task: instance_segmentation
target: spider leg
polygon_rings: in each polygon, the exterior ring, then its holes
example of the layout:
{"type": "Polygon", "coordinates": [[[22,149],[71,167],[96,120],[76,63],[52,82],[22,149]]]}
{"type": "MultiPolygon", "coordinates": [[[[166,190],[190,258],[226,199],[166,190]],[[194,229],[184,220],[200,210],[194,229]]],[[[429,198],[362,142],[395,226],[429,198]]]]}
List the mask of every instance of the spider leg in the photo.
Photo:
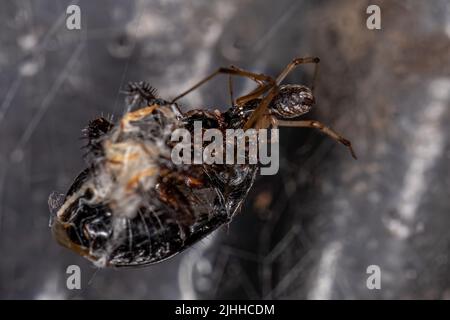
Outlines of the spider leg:
{"type": "Polygon", "coordinates": [[[241,106],[250,101],[257,98],[268,91],[275,84],[275,80],[271,77],[263,74],[257,74],[249,72],[243,69],[241,69],[235,66],[231,66],[230,68],[237,71],[241,72],[246,73],[253,76],[252,80],[256,82],[258,85],[254,90],[247,94],[236,99],[236,104],[241,106]]]}
{"type": "Polygon", "coordinates": [[[228,77],[228,85],[230,97],[231,107],[235,106],[234,105],[233,88],[232,76],[231,73],[228,77]]]}
{"type": "Polygon", "coordinates": [[[295,121],[279,120],[272,116],[272,119],[274,126],[287,127],[303,127],[314,128],[319,130],[323,133],[327,135],[336,141],[342,144],[348,148],[353,158],[357,159],[356,155],[353,149],[350,141],[346,139],[342,136],[332,129],[326,126],[320,122],[313,120],[301,120],[295,121]]]}
{"type": "Polygon", "coordinates": [[[287,75],[293,71],[296,67],[302,64],[310,63],[314,63],[315,65],[313,80],[312,87],[311,85],[311,90],[314,92],[315,83],[317,78],[318,72],[318,68],[320,60],[318,57],[305,57],[303,58],[294,58],[285,68],[276,79],[276,84],[278,85],[285,79],[287,75]]]}
{"type": "Polygon", "coordinates": [[[274,86],[274,83],[267,83],[257,87],[257,88],[248,94],[240,97],[236,100],[236,104],[240,106],[241,106],[252,100],[256,99],[269,90],[274,86]]]}
{"type": "Polygon", "coordinates": [[[263,117],[268,109],[268,107],[270,103],[277,94],[278,92],[278,86],[274,86],[264,98],[263,98],[258,106],[253,112],[250,117],[247,121],[244,126],[244,130],[246,130],[255,126],[256,127],[266,128],[269,124],[268,123],[264,123],[264,117],[263,117]]]}
{"type": "Polygon", "coordinates": [[[171,104],[193,91],[219,74],[223,74],[234,75],[248,78],[256,82],[261,86],[261,82],[274,82],[274,80],[270,77],[262,74],[258,74],[231,66],[233,67],[228,68],[222,67],[218,69],[214,72],[197,83],[174,98],[172,99],[171,104]]]}
{"type": "Polygon", "coordinates": [[[241,75],[249,78],[255,82],[260,86],[267,82],[271,82],[274,83],[275,81],[272,77],[264,74],[260,74],[249,71],[246,70],[233,65],[232,65],[228,68],[230,69],[240,73],[241,75]]]}

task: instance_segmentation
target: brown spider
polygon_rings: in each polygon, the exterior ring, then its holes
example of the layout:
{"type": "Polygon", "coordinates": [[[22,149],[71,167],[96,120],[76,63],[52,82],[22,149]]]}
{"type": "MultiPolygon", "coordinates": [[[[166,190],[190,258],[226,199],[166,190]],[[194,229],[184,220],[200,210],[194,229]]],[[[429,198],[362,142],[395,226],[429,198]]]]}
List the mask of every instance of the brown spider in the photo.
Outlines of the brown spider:
{"type": "Polygon", "coordinates": [[[320,60],[318,57],[307,57],[305,58],[296,58],[291,61],[279,75],[276,79],[267,75],[254,73],[234,66],[227,68],[222,67],[218,69],[210,75],[173,99],[170,103],[174,103],[181,98],[199,87],[219,74],[226,74],[240,76],[248,78],[256,82],[259,86],[248,94],[239,98],[235,102],[233,98],[231,83],[230,86],[230,94],[233,108],[248,111],[248,105],[257,106],[256,108],[250,108],[251,114],[245,123],[244,130],[251,128],[284,127],[303,127],[316,128],[330,137],[348,147],[354,159],[357,159],[350,142],[335,131],[316,120],[301,120],[297,121],[285,120],[298,117],[309,112],[315,102],[313,93],[314,85],[311,89],[305,86],[295,84],[281,85],[282,82],[293,69],[302,64],[309,63],[315,63],[314,79],[316,78],[318,69],[317,67],[320,60]],[[262,99],[260,97],[267,93],[262,99]]]}

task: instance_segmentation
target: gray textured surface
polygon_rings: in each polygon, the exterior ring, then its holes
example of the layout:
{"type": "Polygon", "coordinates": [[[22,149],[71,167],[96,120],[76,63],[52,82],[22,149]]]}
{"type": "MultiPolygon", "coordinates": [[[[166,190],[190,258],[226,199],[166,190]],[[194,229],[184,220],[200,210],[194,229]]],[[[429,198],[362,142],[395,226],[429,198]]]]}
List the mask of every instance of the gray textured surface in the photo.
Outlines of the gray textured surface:
{"type": "MultiPolygon", "coordinates": [[[[230,298],[363,298],[450,298],[450,237],[448,230],[450,223],[450,134],[450,5],[447,0],[419,1],[374,1],[382,10],[382,31],[368,31],[365,26],[367,1],[147,1],[79,1],[82,12],[82,31],[68,31],[65,27],[65,11],[68,1],[41,0],[37,1],[2,1],[0,8],[0,298],[230,298]],[[258,179],[241,214],[226,230],[220,231],[188,251],[164,263],[141,269],[96,271],[88,262],[56,244],[48,227],[47,196],[54,190],[65,191],[82,167],[80,131],[89,120],[103,114],[120,116],[124,106],[119,90],[129,81],[148,80],[164,97],[172,97],[218,66],[232,64],[275,76],[294,56],[318,55],[322,59],[317,94],[318,106],[309,117],[328,124],[352,140],[360,160],[354,162],[345,149],[315,132],[305,129],[283,129],[281,133],[281,168],[278,175],[258,179]],[[82,267],[82,291],[68,291],[65,286],[65,269],[70,263],[82,267]],[[382,272],[382,290],[369,291],[366,287],[366,267],[372,264],[380,265],[382,272]],[[263,202],[271,203],[268,208],[261,208],[263,202]]],[[[206,106],[224,108],[228,105],[226,83],[223,78],[183,100],[185,107],[206,106]]],[[[311,67],[303,67],[289,77],[289,81],[310,84],[311,67]]],[[[238,92],[248,90],[250,84],[238,82],[238,92]]]]}

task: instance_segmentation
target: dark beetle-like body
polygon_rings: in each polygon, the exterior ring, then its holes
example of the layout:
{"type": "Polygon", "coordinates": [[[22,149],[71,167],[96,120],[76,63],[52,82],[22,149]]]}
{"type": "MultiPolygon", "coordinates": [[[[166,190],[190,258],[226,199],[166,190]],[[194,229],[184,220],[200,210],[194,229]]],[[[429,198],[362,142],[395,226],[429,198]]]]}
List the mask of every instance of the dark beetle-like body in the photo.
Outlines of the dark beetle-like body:
{"type": "Polygon", "coordinates": [[[178,127],[193,128],[193,121],[202,121],[203,129],[214,128],[223,129],[242,126],[243,119],[233,110],[225,113],[201,111],[195,111],[182,115],[175,106],[161,100],[154,100],[152,106],[126,114],[119,123],[114,126],[103,118],[93,121],[87,129],[89,151],[87,155],[89,166],[78,176],[65,197],[63,204],[55,208],[56,214],[52,222],[52,230],[57,240],[63,245],[81,254],[100,266],[134,266],[159,262],[187,248],[233,218],[243,201],[254,180],[257,169],[255,165],[174,165],[170,158],[170,133],[178,127]],[[138,177],[139,183],[133,184],[134,177],[138,177]],[[133,153],[134,157],[124,158],[133,153]],[[145,175],[150,170],[151,174],[145,175]]]}

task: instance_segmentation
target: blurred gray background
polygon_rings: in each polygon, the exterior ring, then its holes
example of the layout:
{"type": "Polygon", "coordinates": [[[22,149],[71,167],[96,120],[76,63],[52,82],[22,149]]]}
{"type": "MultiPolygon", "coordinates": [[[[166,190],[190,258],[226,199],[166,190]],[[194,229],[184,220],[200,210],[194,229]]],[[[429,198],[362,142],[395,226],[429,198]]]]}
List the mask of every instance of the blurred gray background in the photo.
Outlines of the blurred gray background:
{"type": "MultiPolygon", "coordinates": [[[[214,0],[116,1],[3,0],[0,7],[0,299],[180,299],[229,298],[308,299],[450,299],[450,165],[450,4],[448,0],[415,1],[299,1],[214,0]],[[239,216],[230,224],[187,251],[163,263],[139,269],[96,269],[87,261],[57,244],[51,237],[47,199],[52,191],[65,192],[83,165],[80,136],[88,121],[101,115],[114,115],[116,120],[124,111],[124,96],[118,92],[130,81],[147,81],[158,89],[162,97],[171,98],[219,66],[233,64],[255,71],[275,75],[295,56],[320,56],[321,62],[316,94],[318,107],[304,118],[319,120],[339,131],[353,143],[360,160],[354,161],[342,146],[311,129],[281,129],[281,161],[278,175],[258,178],[239,216]],[[82,290],[66,289],[66,267],[73,264],[80,265],[82,272],[82,290]],[[66,8],[70,3],[81,6],[81,30],[66,30],[66,8]],[[368,30],[366,8],[370,3],[381,7],[381,30],[368,30]],[[381,270],[381,290],[369,290],[366,286],[368,265],[378,265],[381,270]]],[[[182,100],[183,110],[200,107],[226,109],[229,105],[226,78],[219,78],[182,100]]],[[[312,78],[312,66],[305,66],[296,70],[286,81],[310,85],[312,78]]],[[[253,87],[246,81],[235,81],[237,94],[246,92],[253,87]]]]}

